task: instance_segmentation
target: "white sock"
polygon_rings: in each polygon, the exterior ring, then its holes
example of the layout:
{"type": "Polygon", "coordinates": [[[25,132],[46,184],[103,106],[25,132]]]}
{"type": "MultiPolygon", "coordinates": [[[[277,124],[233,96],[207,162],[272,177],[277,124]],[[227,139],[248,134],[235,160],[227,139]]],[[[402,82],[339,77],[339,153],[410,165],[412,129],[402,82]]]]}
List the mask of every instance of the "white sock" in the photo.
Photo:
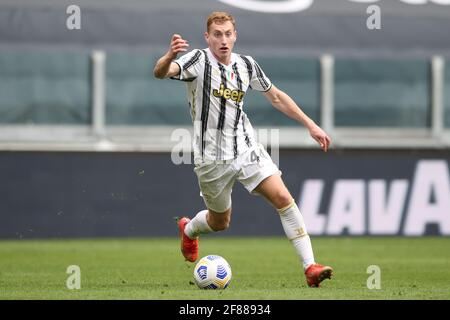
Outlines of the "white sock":
{"type": "Polygon", "coordinates": [[[284,230],[288,238],[294,246],[297,253],[298,254],[303,265],[304,270],[306,270],[308,266],[315,263],[314,256],[311,243],[310,238],[307,232],[303,217],[300,212],[294,200],[293,200],[292,204],[284,208],[278,210],[282,224],[284,230]]]}
{"type": "Polygon", "coordinates": [[[209,225],[208,225],[206,216],[208,212],[208,210],[203,210],[199,212],[198,212],[194,218],[187,224],[184,231],[187,236],[191,239],[195,239],[196,238],[201,234],[205,234],[213,232],[213,231],[209,225]]]}

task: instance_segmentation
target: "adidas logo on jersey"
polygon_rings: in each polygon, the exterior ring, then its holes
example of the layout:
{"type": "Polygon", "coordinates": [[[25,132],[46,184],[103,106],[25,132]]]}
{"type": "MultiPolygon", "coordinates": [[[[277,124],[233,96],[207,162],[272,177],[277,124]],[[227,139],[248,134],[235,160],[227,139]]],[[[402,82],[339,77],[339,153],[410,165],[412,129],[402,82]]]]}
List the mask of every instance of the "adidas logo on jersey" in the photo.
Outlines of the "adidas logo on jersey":
{"type": "Polygon", "coordinates": [[[216,97],[222,97],[226,99],[230,99],[239,103],[243,100],[243,97],[245,93],[244,91],[236,90],[232,90],[227,88],[222,84],[221,84],[219,89],[214,89],[212,94],[216,97]]]}

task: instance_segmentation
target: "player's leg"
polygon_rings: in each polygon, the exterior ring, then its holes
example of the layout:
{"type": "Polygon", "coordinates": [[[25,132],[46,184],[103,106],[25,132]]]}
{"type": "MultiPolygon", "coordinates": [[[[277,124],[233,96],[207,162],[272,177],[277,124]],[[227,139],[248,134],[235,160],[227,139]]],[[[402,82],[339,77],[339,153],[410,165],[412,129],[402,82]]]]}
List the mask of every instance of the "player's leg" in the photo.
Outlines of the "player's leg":
{"type": "Polygon", "coordinates": [[[253,191],[258,194],[264,196],[269,202],[273,206],[278,210],[286,207],[292,205],[293,198],[282,180],[281,176],[278,174],[274,174],[269,176],[259,183],[253,191]]]}
{"type": "Polygon", "coordinates": [[[207,219],[209,225],[215,232],[219,231],[223,231],[229,228],[229,226],[231,218],[231,214],[232,210],[231,207],[224,212],[217,212],[211,209],[208,210],[207,219]]]}
{"type": "Polygon", "coordinates": [[[242,168],[239,179],[249,192],[263,196],[279,211],[282,225],[287,236],[292,242],[303,264],[304,269],[315,263],[311,244],[302,215],[297,207],[293,198],[283,182],[280,175],[281,173],[268,154],[261,145],[253,154],[247,157],[242,160],[242,168]]]}
{"type": "Polygon", "coordinates": [[[243,158],[240,166],[241,170],[239,176],[239,180],[250,193],[263,195],[278,211],[284,231],[294,246],[297,253],[303,265],[308,285],[313,286],[318,286],[323,279],[331,276],[332,269],[315,263],[310,237],[307,232],[304,220],[293,198],[281,179],[281,173],[261,144],[256,150],[250,151],[250,155],[243,158]]]}
{"type": "Polygon", "coordinates": [[[205,234],[224,230],[228,228],[230,222],[231,212],[231,195],[232,189],[235,179],[235,173],[229,165],[223,164],[219,165],[214,164],[195,168],[197,174],[202,196],[206,206],[209,209],[198,212],[192,220],[186,217],[181,218],[178,223],[180,232],[181,242],[181,250],[186,260],[193,262],[197,260],[198,256],[198,238],[200,234],[205,234]]]}
{"type": "Polygon", "coordinates": [[[311,241],[307,231],[303,217],[300,211],[288,190],[282,180],[280,175],[271,175],[263,180],[255,189],[255,192],[264,196],[278,211],[285,234],[292,243],[303,265],[308,285],[316,287],[326,278],[331,278],[333,268],[315,263],[311,241]]]}
{"type": "Polygon", "coordinates": [[[315,263],[311,242],[305,224],[304,220],[293,198],[279,175],[271,175],[265,179],[253,190],[268,200],[277,210],[279,214],[284,231],[289,240],[291,240],[303,264],[305,270],[311,265],[315,263]]]}
{"type": "Polygon", "coordinates": [[[201,234],[206,234],[208,233],[226,230],[229,226],[231,215],[231,207],[223,212],[217,212],[211,209],[203,210],[197,213],[193,219],[189,222],[185,229],[185,232],[187,236],[193,239],[198,237],[201,234]]]}
{"type": "Polygon", "coordinates": [[[198,259],[199,243],[198,238],[200,234],[207,234],[213,232],[221,231],[227,229],[229,225],[231,214],[231,207],[224,212],[216,212],[212,210],[203,210],[197,213],[194,218],[190,219],[186,217],[182,217],[178,222],[181,241],[181,250],[186,260],[193,262],[198,259]]]}

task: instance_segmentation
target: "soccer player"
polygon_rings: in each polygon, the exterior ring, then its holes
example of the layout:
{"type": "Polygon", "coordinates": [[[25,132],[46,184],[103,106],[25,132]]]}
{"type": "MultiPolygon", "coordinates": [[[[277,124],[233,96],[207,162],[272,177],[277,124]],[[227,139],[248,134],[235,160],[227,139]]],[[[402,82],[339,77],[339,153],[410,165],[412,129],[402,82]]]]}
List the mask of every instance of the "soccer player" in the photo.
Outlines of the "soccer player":
{"type": "Polygon", "coordinates": [[[311,287],[318,287],[323,280],[331,277],[333,271],[331,267],[321,265],[315,262],[311,243],[303,217],[293,198],[281,178],[281,173],[262,145],[258,144],[255,138],[251,124],[244,111],[244,97],[247,89],[261,91],[275,108],[302,124],[308,129],[312,138],[316,140],[322,149],[326,152],[331,142],[330,137],[306,115],[294,101],[285,93],[272,84],[259,65],[252,57],[233,53],[233,48],[237,38],[237,34],[234,17],[226,12],[213,12],[208,18],[204,36],[209,48],[193,50],[176,59],[179,53],[188,51],[189,43],[178,34],[173,34],[168,52],[158,60],[154,68],[154,76],[161,79],[170,78],[185,81],[187,85],[188,97],[194,129],[194,170],[197,175],[201,193],[207,209],[198,212],[192,220],[186,217],[179,219],[178,223],[181,240],[181,250],[186,260],[194,262],[198,259],[198,235],[225,230],[229,226],[231,214],[231,193],[236,179],[251,193],[261,195],[271,203],[278,211],[285,234],[292,243],[303,265],[307,283],[311,287]]]}

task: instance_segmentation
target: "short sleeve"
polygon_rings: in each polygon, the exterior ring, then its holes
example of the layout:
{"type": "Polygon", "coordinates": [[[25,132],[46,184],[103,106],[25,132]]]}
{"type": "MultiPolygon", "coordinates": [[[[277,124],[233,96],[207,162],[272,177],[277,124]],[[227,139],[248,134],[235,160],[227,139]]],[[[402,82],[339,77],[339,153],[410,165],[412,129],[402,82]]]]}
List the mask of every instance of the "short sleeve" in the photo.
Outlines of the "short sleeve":
{"type": "Polygon", "coordinates": [[[255,90],[265,92],[269,90],[272,86],[271,80],[267,77],[259,65],[253,58],[249,57],[250,58],[249,60],[251,64],[252,68],[250,83],[251,88],[255,90]]]}
{"type": "Polygon", "coordinates": [[[172,77],[171,79],[179,80],[184,81],[191,81],[197,78],[201,71],[202,62],[204,58],[201,50],[196,49],[182,56],[174,61],[174,62],[178,64],[180,68],[180,72],[179,76],[172,77]]]}

